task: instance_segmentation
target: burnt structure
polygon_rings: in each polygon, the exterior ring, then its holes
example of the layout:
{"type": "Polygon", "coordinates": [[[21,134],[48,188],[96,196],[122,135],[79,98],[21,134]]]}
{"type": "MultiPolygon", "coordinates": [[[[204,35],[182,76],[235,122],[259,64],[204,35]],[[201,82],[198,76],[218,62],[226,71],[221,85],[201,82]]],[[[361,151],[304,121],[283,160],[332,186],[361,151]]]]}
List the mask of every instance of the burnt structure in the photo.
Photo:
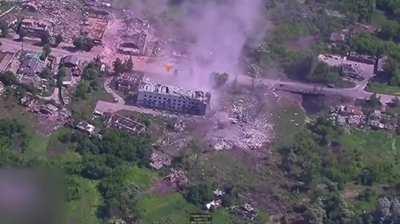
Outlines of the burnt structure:
{"type": "Polygon", "coordinates": [[[114,79],[116,89],[121,92],[128,95],[129,94],[137,91],[141,82],[143,78],[143,74],[135,72],[132,72],[128,73],[124,73],[114,79]]]}
{"type": "Polygon", "coordinates": [[[140,134],[145,131],[146,128],[144,124],[138,122],[128,117],[123,116],[116,114],[111,114],[106,116],[108,116],[106,123],[107,127],[110,127],[133,135],[138,134],[140,134]]]}
{"type": "Polygon", "coordinates": [[[180,113],[195,115],[205,115],[208,106],[210,101],[211,93],[195,90],[186,90],[173,86],[169,86],[160,84],[156,84],[147,79],[141,82],[138,90],[137,99],[137,105],[145,107],[163,110],[180,113]]]}
{"type": "Polygon", "coordinates": [[[47,36],[51,36],[52,32],[52,24],[48,22],[39,20],[29,19],[23,19],[21,23],[19,32],[22,32],[24,36],[40,38],[43,38],[47,36]]]}

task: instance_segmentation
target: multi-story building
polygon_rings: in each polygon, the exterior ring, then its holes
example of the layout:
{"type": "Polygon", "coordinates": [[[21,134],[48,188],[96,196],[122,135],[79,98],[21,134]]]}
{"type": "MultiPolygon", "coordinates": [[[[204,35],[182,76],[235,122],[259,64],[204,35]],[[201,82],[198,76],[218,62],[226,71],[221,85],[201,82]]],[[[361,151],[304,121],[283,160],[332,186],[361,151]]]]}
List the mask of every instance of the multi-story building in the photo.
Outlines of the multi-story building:
{"type": "Polygon", "coordinates": [[[138,91],[137,98],[137,105],[149,108],[171,111],[172,112],[182,113],[196,115],[204,115],[206,112],[210,101],[211,95],[207,92],[196,90],[186,90],[173,86],[169,86],[160,84],[156,84],[145,78],[140,84],[138,91]]]}

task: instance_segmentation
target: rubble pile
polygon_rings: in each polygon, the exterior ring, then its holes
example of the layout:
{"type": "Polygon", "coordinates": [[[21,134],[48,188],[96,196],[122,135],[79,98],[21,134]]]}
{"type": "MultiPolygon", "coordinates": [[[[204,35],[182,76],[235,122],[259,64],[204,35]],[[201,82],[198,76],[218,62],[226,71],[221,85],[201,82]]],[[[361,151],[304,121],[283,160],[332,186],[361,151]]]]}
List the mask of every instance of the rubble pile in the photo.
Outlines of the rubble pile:
{"type": "Polygon", "coordinates": [[[164,181],[171,185],[175,185],[178,189],[181,189],[189,183],[189,181],[184,171],[183,170],[171,169],[171,171],[169,175],[164,178],[164,181]]]}
{"type": "Polygon", "coordinates": [[[231,209],[238,215],[246,219],[253,220],[256,218],[258,212],[257,211],[251,204],[247,203],[246,203],[241,206],[236,206],[231,209]]]}
{"type": "Polygon", "coordinates": [[[270,137],[272,132],[272,125],[268,123],[268,118],[263,110],[253,105],[260,105],[255,97],[247,96],[243,96],[232,101],[232,104],[225,107],[224,112],[219,112],[214,115],[215,120],[214,130],[208,133],[210,143],[216,151],[229,150],[235,147],[246,150],[257,150],[261,148],[266,144],[270,143],[271,141],[270,137]]]}
{"type": "Polygon", "coordinates": [[[45,134],[48,135],[62,127],[71,120],[72,113],[65,108],[60,108],[53,104],[41,102],[30,95],[27,95],[20,99],[20,103],[27,108],[27,111],[37,114],[37,115],[41,129],[40,131],[45,134]]]}
{"type": "Polygon", "coordinates": [[[83,13],[84,7],[81,1],[75,0],[62,1],[44,0],[36,0],[30,2],[31,8],[32,9],[31,18],[34,19],[50,22],[53,27],[53,31],[55,35],[60,34],[63,36],[64,41],[68,42],[72,42],[73,37],[79,35],[80,29],[80,22],[83,18],[83,13]]]}
{"type": "Polygon", "coordinates": [[[399,126],[396,117],[392,114],[384,112],[379,110],[375,110],[369,114],[365,114],[361,109],[352,105],[341,105],[330,110],[329,119],[336,125],[344,127],[360,128],[361,129],[365,128],[369,128],[377,130],[382,129],[393,131],[397,130],[399,126]]]}
{"type": "Polygon", "coordinates": [[[158,170],[164,167],[165,166],[170,166],[172,161],[171,157],[168,155],[164,153],[156,151],[154,151],[151,156],[151,161],[150,166],[157,170],[158,170]]]}

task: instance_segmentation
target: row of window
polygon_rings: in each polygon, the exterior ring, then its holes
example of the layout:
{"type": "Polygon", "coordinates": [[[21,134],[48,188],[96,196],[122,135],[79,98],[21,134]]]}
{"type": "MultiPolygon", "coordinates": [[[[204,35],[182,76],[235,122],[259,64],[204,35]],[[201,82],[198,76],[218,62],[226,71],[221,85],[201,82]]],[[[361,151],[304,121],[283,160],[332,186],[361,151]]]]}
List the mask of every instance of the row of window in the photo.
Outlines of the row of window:
{"type": "Polygon", "coordinates": [[[196,103],[192,101],[181,100],[177,99],[172,99],[165,97],[149,95],[150,94],[144,94],[144,100],[150,101],[154,101],[154,102],[158,101],[159,103],[163,103],[165,102],[175,104],[180,104],[193,106],[196,103]]]}

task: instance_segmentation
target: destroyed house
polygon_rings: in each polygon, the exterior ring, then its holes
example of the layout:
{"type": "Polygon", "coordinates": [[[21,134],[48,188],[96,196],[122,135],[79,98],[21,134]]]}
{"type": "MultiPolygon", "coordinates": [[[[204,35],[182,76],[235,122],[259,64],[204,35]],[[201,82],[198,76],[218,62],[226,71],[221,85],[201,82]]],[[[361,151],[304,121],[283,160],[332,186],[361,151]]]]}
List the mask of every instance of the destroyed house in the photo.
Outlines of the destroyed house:
{"type": "Polygon", "coordinates": [[[347,58],[348,60],[362,63],[374,65],[376,61],[375,57],[368,55],[364,55],[358,54],[354,52],[350,52],[347,58]]]}
{"type": "Polygon", "coordinates": [[[90,17],[87,20],[87,26],[85,26],[81,32],[82,35],[86,35],[87,37],[91,39],[97,44],[101,44],[102,42],[103,36],[108,23],[106,19],[90,17]]]}
{"type": "Polygon", "coordinates": [[[46,63],[40,59],[40,57],[36,54],[31,53],[27,53],[23,55],[22,55],[20,59],[20,61],[21,63],[17,72],[19,74],[30,76],[34,76],[38,74],[43,71],[43,70],[46,66],[46,63]]]}
{"type": "Polygon", "coordinates": [[[116,89],[127,94],[132,91],[136,91],[138,88],[141,81],[143,77],[143,75],[139,73],[123,73],[115,79],[115,81],[116,89]]]}
{"type": "Polygon", "coordinates": [[[109,118],[107,122],[107,127],[109,127],[126,132],[130,134],[138,134],[142,133],[145,129],[145,125],[133,120],[133,119],[116,114],[112,114],[109,118]]]}
{"type": "Polygon", "coordinates": [[[205,115],[210,99],[211,95],[207,92],[192,90],[185,90],[177,87],[158,84],[153,83],[148,80],[146,80],[140,83],[137,99],[137,104],[144,107],[157,109],[180,113],[195,115],[205,115]]]}
{"type": "Polygon", "coordinates": [[[74,76],[78,76],[81,74],[80,61],[78,57],[70,55],[71,56],[66,56],[62,58],[60,63],[60,67],[63,66],[74,76]]]}
{"type": "Polygon", "coordinates": [[[41,38],[44,35],[50,35],[51,33],[51,24],[47,22],[38,20],[30,19],[24,19],[21,23],[21,28],[24,34],[24,35],[29,36],[41,38]]]}
{"type": "Polygon", "coordinates": [[[78,57],[71,55],[67,56],[66,56],[61,59],[61,65],[63,65],[67,67],[78,67],[80,65],[80,61],[78,57]]]}
{"type": "Polygon", "coordinates": [[[146,54],[148,34],[147,36],[146,32],[142,31],[134,34],[124,36],[124,38],[129,40],[129,42],[125,42],[121,44],[120,43],[119,49],[120,53],[131,55],[144,55],[146,54]]]}

